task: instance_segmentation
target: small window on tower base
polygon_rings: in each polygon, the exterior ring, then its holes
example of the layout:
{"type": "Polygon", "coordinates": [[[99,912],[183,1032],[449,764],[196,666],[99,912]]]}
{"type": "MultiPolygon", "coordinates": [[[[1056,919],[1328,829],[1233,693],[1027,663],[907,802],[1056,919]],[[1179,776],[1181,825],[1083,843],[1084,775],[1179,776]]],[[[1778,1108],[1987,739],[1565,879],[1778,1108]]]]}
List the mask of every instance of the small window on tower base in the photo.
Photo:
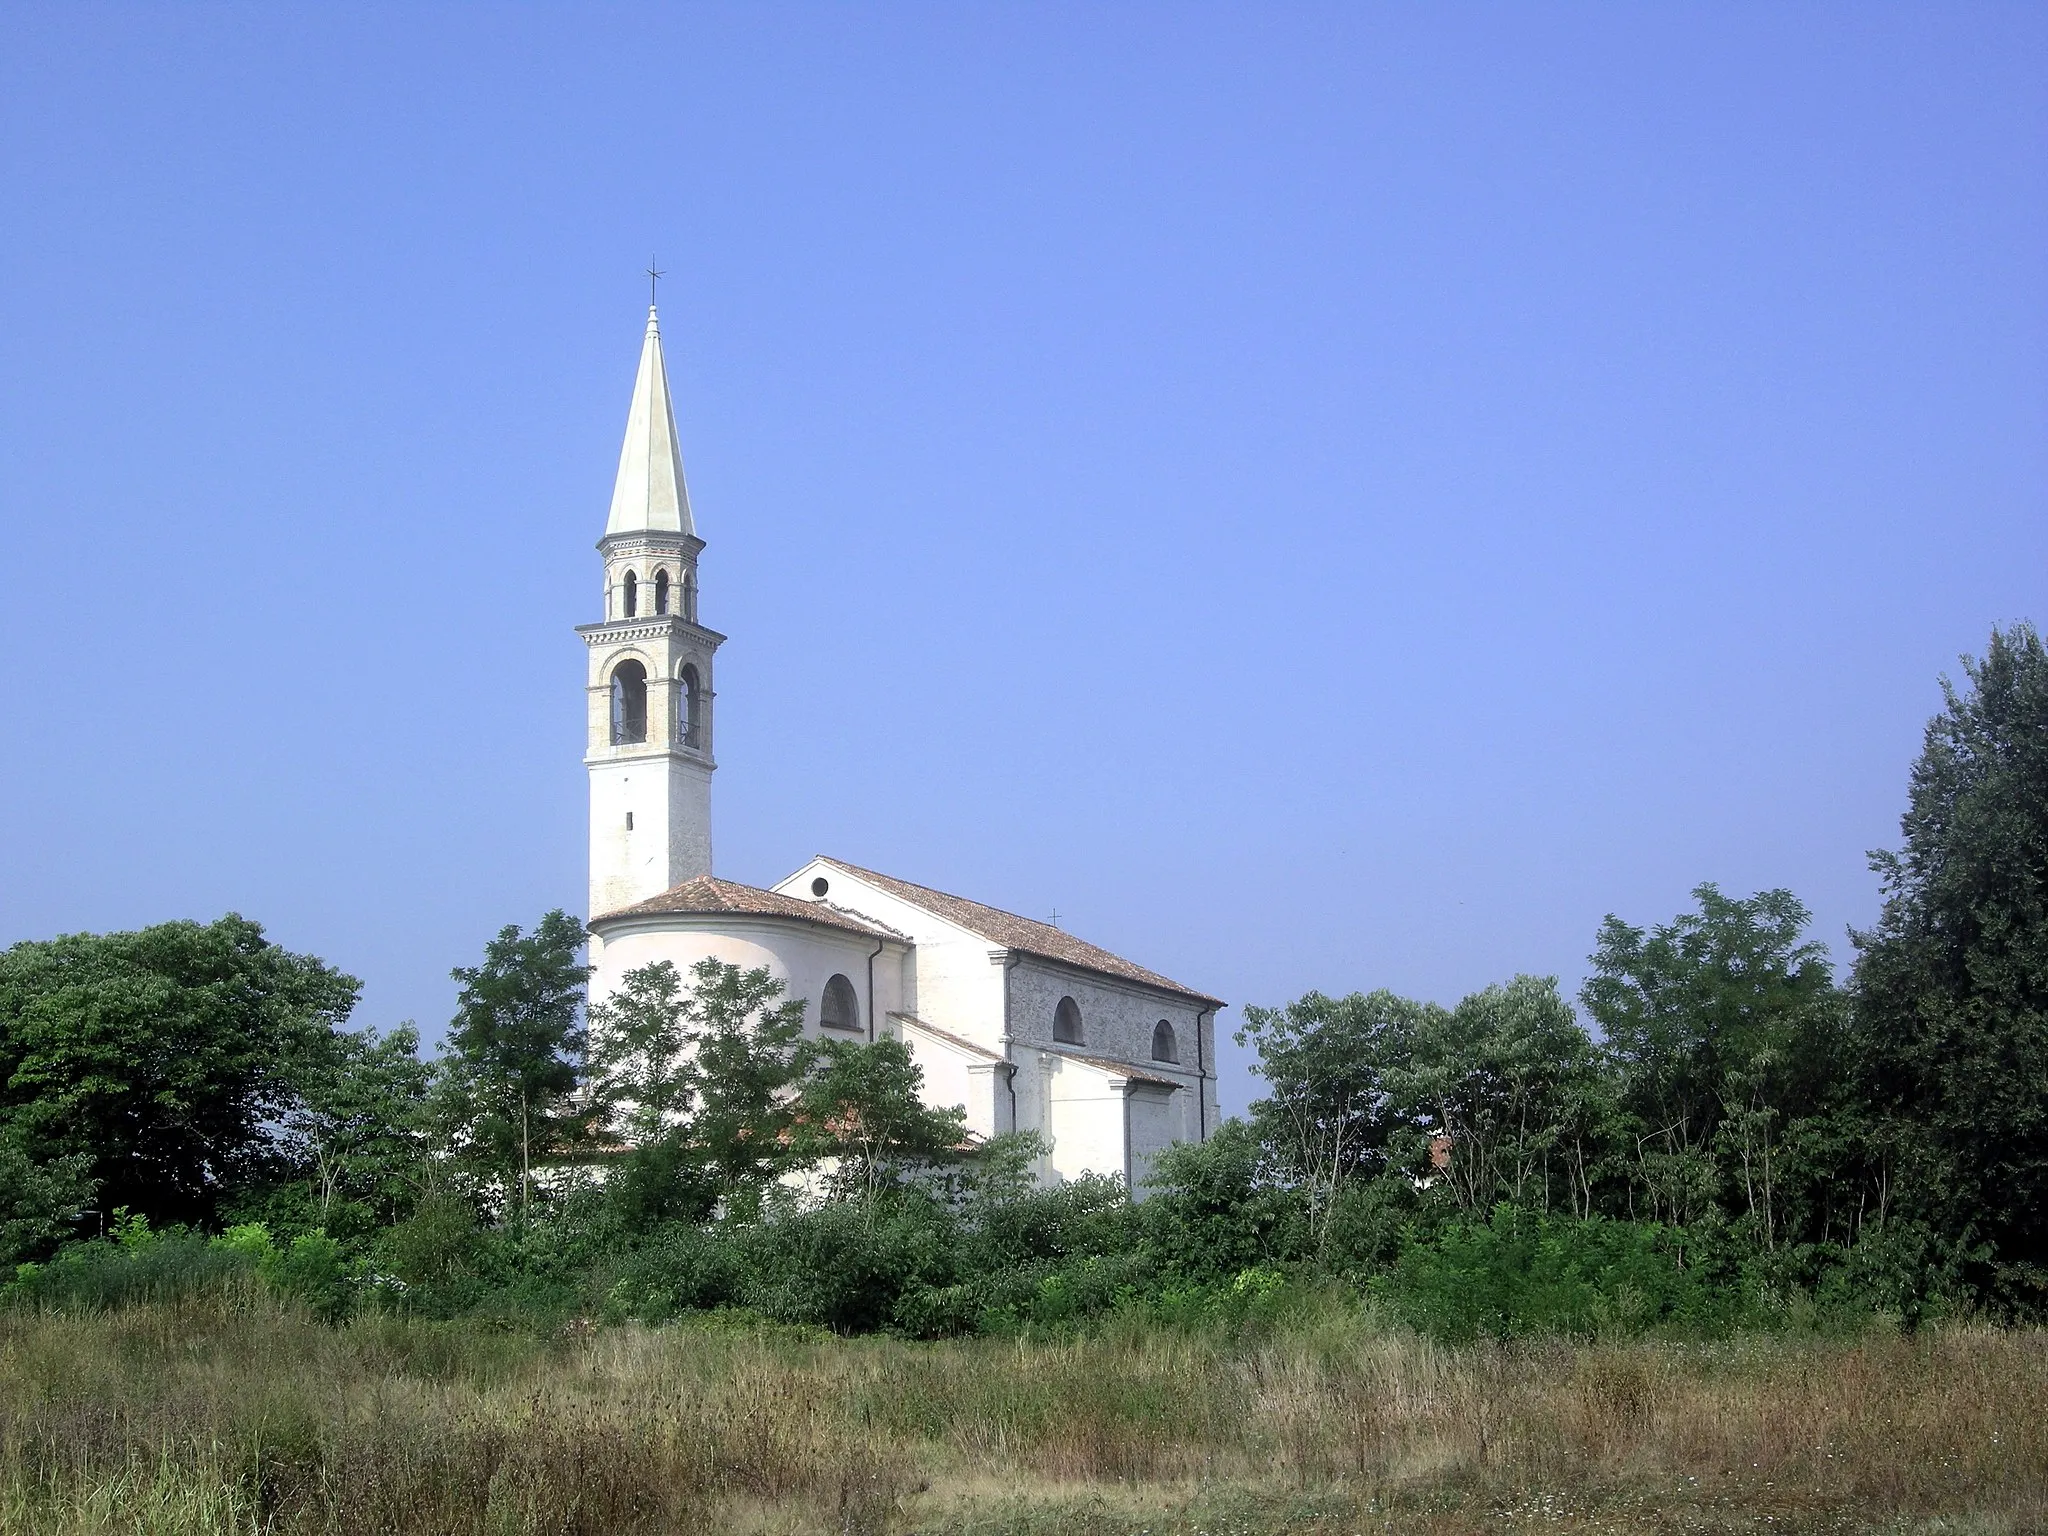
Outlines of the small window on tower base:
{"type": "Polygon", "coordinates": [[[626,830],[630,831],[634,829],[634,814],[630,811],[625,814],[625,826],[626,830]]]}

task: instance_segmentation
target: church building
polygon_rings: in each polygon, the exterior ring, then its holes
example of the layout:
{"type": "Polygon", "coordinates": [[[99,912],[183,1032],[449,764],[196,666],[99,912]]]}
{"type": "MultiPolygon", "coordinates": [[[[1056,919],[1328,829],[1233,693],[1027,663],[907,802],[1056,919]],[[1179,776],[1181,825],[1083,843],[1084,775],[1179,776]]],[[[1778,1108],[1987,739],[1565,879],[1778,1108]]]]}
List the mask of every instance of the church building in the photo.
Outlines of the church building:
{"type": "Polygon", "coordinates": [[[651,307],[608,519],[599,548],[604,571],[603,620],[578,627],[588,649],[589,894],[593,1001],[611,994],[627,971],[664,959],[686,973],[707,955],[744,968],[766,967],[804,1007],[810,1034],[853,1041],[900,1038],[920,1065],[929,1102],[962,1107],[975,1136],[1037,1130],[1050,1146],[1039,1175],[1050,1182],[1090,1173],[1118,1176],[1140,1191],[1152,1159],[1171,1142],[1205,1140],[1218,1123],[1213,1018],[1223,1003],[1047,924],[820,854],[767,890],[714,875],[710,796],[715,764],[715,656],[725,637],[701,623],[698,563],[706,543],[696,535],[682,467],[656,315],[651,307]]]}

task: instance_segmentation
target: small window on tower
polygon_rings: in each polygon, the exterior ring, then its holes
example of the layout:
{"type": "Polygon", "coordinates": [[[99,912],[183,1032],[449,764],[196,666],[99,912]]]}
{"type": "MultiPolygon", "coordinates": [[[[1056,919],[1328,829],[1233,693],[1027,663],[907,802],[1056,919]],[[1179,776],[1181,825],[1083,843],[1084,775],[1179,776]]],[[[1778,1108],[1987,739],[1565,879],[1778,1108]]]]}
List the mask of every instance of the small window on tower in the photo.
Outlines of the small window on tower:
{"type": "Polygon", "coordinates": [[[694,624],[697,620],[697,583],[693,570],[686,570],[683,576],[682,607],[682,616],[688,621],[694,624]]]}
{"type": "Polygon", "coordinates": [[[656,573],[654,587],[654,612],[658,615],[668,614],[670,607],[670,589],[671,583],[669,573],[664,568],[656,573]]]}
{"type": "Polygon", "coordinates": [[[702,690],[698,674],[694,666],[686,664],[678,675],[677,696],[677,738],[682,746],[693,749],[702,749],[702,690]]]}
{"type": "Polygon", "coordinates": [[[619,664],[612,674],[610,691],[611,741],[614,746],[645,742],[647,732],[647,685],[645,669],[639,661],[627,660],[619,664]]]}
{"type": "Polygon", "coordinates": [[[634,829],[634,813],[630,811],[625,813],[625,829],[630,832],[634,829]]]}
{"type": "Polygon", "coordinates": [[[1071,996],[1061,998],[1056,1008],[1053,1029],[1053,1039],[1058,1042],[1072,1044],[1083,1044],[1082,1017],[1077,1004],[1071,996]]]}
{"type": "Polygon", "coordinates": [[[622,586],[622,596],[623,616],[631,618],[637,615],[638,593],[638,580],[636,574],[629,570],[624,575],[622,586]]]}

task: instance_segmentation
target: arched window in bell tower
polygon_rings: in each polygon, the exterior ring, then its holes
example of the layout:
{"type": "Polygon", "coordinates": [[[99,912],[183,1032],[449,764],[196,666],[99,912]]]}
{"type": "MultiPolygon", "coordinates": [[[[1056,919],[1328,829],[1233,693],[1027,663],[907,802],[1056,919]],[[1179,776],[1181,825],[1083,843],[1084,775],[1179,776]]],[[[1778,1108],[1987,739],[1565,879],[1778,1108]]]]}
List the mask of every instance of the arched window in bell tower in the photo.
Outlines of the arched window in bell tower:
{"type": "Polygon", "coordinates": [[[697,583],[694,570],[686,570],[683,575],[681,616],[690,623],[697,623],[697,583]]]}
{"type": "Polygon", "coordinates": [[[699,674],[693,665],[685,664],[678,675],[677,694],[677,740],[683,747],[702,750],[702,690],[699,674]]]}
{"type": "Polygon", "coordinates": [[[634,571],[628,570],[624,575],[622,585],[622,594],[623,616],[629,618],[637,616],[638,596],[638,580],[634,571]]]}
{"type": "Polygon", "coordinates": [[[647,681],[645,668],[639,661],[629,659],[620,663],[612,672],[610,688],[610,720],[612,745],[641,744],[647,737],[647,681]]]}
{"type": "Polygon", "coordinates": [[[654,585],[654,612],[658,615],[666,615],[670,610],[670,593],[671,579],[666,569],[657,570],[654,585]]]}

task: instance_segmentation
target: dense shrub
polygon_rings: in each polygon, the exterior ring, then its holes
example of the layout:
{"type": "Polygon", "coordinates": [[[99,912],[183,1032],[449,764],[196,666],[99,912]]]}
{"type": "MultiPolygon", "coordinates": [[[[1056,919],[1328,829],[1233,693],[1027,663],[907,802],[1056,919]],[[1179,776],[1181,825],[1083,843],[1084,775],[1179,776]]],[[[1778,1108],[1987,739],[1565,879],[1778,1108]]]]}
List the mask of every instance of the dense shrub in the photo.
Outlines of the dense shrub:
{"type": "Polygon", "coordinates": [[[71,1310],[98,1311],[150,1302],[172,1301],[237,1285],[253,1285],[258,1265],[249,1255],[185,1230],[148,1234],[145,1241],[118,1238],[96,1239],[69,1245],[48,1263],[21,1265],[4,1294],[14,1304],[71,1310]]]}
{"type": "Polygon", "coordinates": [[[955,1278],[954,1222],[947,1213],[921,1203],[902,1203],[879,1210],[848,1201],[780,1215],[734,1230],[731,1237],[745,1276],[745,1301],[765,1316],[781,1322],[822,1326],[841,1333],[877,1331],[891,1324],[900,1298],[908,1291],[947,1283],[955,1278]]]}
{"type": "Polygon", "coordinates": [[[1722,1333],[1751,1310],[1743,1291],[1699,1261],[1684,1263],[1684,1235],[1652,1224],[1538,1215],[1501,1205],[1489,1221],[1447,1223],[1427,1241],[1410,1240],[1392,1268],[1373,1278],[1367,1288],[1398,1316],[1424,1332],[1449,1340],[1551,1333],[1590,1337],[1668,1326],[1705,1333],[1722,1333]]]}

